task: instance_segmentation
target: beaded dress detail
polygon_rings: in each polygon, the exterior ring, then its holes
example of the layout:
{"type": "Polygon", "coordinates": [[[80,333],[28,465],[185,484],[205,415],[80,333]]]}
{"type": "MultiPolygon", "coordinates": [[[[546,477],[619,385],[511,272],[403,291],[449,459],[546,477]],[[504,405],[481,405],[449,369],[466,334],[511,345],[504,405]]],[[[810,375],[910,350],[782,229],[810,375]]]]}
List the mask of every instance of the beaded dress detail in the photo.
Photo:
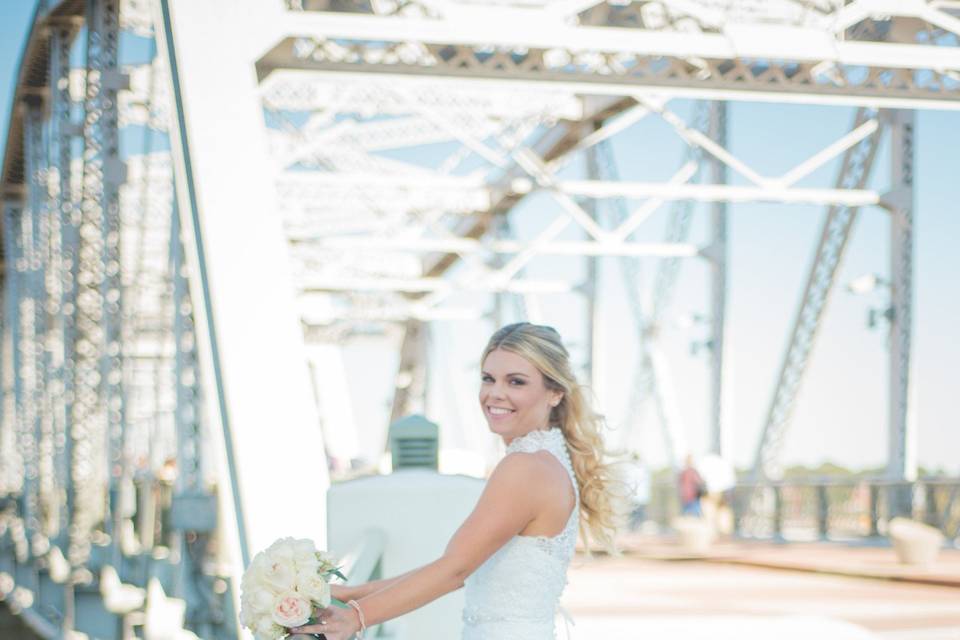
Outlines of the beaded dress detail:
{"type": "Polygon", "coordinates": [[[574,553],[579,523],[579,490],[565,440],[559,427],[546,430],[535,430],[512,441],[506,448],[506,454],[518,452],[531,453],[544,450],[554,455],[567,471],[577,500],[562,533],[555,536],[515,536],[482,564],[465,582],[464,630],[461,640],[554,640],[555,621],[560,597],[567,582],[567,570],[574,553]]]}

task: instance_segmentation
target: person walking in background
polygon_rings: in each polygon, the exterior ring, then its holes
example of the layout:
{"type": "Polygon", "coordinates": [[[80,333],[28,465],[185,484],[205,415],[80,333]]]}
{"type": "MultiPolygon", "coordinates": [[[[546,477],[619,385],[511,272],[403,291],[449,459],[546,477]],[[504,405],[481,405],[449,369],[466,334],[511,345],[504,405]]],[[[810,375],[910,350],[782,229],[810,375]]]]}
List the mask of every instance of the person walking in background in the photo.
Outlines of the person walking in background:
{"type": "Polygon", "coordinates": [[[682,509],[681,508],[682,515],[701,517],[702,513],[701,505],[700,501],[705,492],[705,484],[699,472],[694,468],[692,455],[687,455],[684,468],[680,473],[678,479],[678,485],[679,493],[682,509]]]}
{"type": "Polygon", "coordinates": [[[637,531],[646,519],[646,511],[650,498],[650,474],[646,465],[642,460],[639,453],[634,452],[630,457],[630,463],[627,471],[626,480],[630,493],[631,508],[628,526],[630,531],[637,531]]]}

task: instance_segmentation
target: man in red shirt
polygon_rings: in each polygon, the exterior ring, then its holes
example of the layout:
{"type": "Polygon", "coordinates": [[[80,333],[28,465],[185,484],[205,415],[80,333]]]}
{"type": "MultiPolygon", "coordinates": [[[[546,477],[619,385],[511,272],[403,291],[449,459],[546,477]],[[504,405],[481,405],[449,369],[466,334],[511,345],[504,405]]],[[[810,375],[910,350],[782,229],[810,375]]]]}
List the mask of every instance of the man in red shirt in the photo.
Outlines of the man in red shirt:
{"type": "Polygon", "coordinates": [[[679,495],[681,502],[683,515],[689,515],[698,517],[702,516],[700,499],[705,492],[705,485],[702,478],[693,465],[693,458],[689,454],[686,458],[684,469],[679,473],[678,482],[679,495]]]}

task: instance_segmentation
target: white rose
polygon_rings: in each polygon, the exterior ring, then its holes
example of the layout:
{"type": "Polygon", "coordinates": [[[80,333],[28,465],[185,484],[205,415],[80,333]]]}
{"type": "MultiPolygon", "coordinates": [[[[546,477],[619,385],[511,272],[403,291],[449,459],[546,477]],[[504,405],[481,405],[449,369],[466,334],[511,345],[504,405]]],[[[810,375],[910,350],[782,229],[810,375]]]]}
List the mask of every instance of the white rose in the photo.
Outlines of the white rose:
{"type": "Polygon", "coordinates": [[[298,574],[297,587],[297,592],[319,606],[324,608],[330,605],[331,599],[330,587],[326,580],[321,576],[315,572],[302,572],[298,574]]]}
{"type": "Polygon", "coordinates": [[[292,540],[291,549],[294,561],[299,569],[306,568],[314,568],[318,566],[317,551],[312,540],[306,539],[292,540]]]}
{"type": "Polygon", "coordinates": [[[271,590],[261,588],[252,591],[249,600],[252,610],[259,614],[268,614],[273,606],[276,595],[271,590]]]}
{"type": "Polygon", "coordinates": [[[269,558],[269,565],[264,569],[263,573],[258,582],[262,587],[272,590],[273,594],[277,595],[292,588],[296,578],[296,567],[292,559],[277,556],[269,558]]]}
{"type": "Polygon", "coordinates": [[[245,589],[248,584],[252,586],[262,581],[263,576],[270,565],[270,560],[265,552],[261,552],[255,555],[250,565],[243,574],[241,581],[241,587],[245,589]]]}
{"type": "Polygon", "coordinates": [[[241,600],[240,622],[245,627],[251,629],[255,628],[256,615],[247,601],[241,600]]]}
{"type": "Polygon", "coordinates": [[[262,618],[266,618],[269,620],[275,597],[273,593],[269,590],[258,586],[249,585],[242,591],[241,598],[241,609],[240,618],[243,625],[252,630],[257,626],[257,621],[262,618]]]}
{"type": "Polygon", "coordinates": [[[273,561],[279,559],[283,559],[293,561],[295,557],[295,551],[297,540],[291,537],[286,537],[277,540],[266,549],[264,553],[273,561]]]}
{"type": "Polygon", "coordinates": [[[253,631],[258,639],[263,638],[274,640],[284,635],[284,631],[283,627],[277,624],[269,617],[265,617],[258,620],[256,628],[253,631]]]}
{"type": "Polygon", "coordinates": [[[310,618],[312,613],[312,607],[311,603],[295,591],[289,591],[278,596],[274,603],[271,615],[273,622],[287,628],[299,626],[306,624],[310,618]]]}

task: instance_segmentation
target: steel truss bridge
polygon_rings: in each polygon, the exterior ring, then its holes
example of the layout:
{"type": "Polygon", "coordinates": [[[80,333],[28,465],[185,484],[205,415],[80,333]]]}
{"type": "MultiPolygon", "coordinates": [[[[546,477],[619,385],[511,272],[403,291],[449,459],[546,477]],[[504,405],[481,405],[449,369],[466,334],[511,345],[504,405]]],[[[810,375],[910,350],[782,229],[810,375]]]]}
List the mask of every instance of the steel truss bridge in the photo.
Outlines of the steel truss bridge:
{"type": "Polygon", "coordinates": [[[40,0],[21,61],[2,168],[2,394],[0,428],[0,596],[37,635],[236,638],[238,577],[250,554],[283,534],[324,538],[323,500],[305,507],[290,482],[319,496],[329,483],[323,453],[337,435],[327,407],[317,401],[315,380],[338,379],[341,344],[373,325],[395,337],[400,358],[393,417],[422,408],[426,382],[425,347],[431,321],[480,318],[485,310],[460,304],[462,291],[494,306],[497,321],[538,316],[538,299],[558,292],[580,292],[589,311],[583,343],[596,350],[597,256],[620,258],[641,350],[636,366],[636,398],[653,404],[671,460],[684,452],[666,361],[657,339],[682,261],[703,260],[710,268],[711,449],[730,457],[723,387],[728,203],[764,201],[821,205],[825,215],[755,455],[755,483],[776,482],[784,437],[857,214],[870,205],[888,212],[890,251],[888,482],[910,482],[917,473],[907,409],[910,383],[915,109],[960,109],[960,2],[944,0],[403,0],[40,0]],[[856,106],[850,131],[782,175],[766,175],[728,149],[728,100],[856,106]],[[662,119],[687,145],[686,159],[666,182],[621,180],[610,145],[644,118],[662,119]],[[588,264],[586,282],[532,278],[525,268],[540,256],[566,256],[588,264]],[[670,223],[662,242],[639,242],[634,233],[661,207],[669,208],[670,223]],[[639,258],[659,257],[653,292],[640,292],[636,272],[639,258]],[[696,204],[709,206],[710,238],[703,245],[690,239],[696,204]],[[832,184],[809,187],[804,179],[831,162],[840,167],[832,184]],[[870,173],[879,162],[891,170],[888,190],[871,189],[870,173]],[[520,214],[538,231],[523,241],[512,232],[520,214]],[[680,116],[672,98],[698,99],[692,118],[680,116]],[[551,204],[534,215],[520,209],[534,195],[551,204]],[[425,147],[434,149],[428,166],[410,160],[425,147]],[[586,175],[572,178],[571,165],[586,160],[586,175]]]}

